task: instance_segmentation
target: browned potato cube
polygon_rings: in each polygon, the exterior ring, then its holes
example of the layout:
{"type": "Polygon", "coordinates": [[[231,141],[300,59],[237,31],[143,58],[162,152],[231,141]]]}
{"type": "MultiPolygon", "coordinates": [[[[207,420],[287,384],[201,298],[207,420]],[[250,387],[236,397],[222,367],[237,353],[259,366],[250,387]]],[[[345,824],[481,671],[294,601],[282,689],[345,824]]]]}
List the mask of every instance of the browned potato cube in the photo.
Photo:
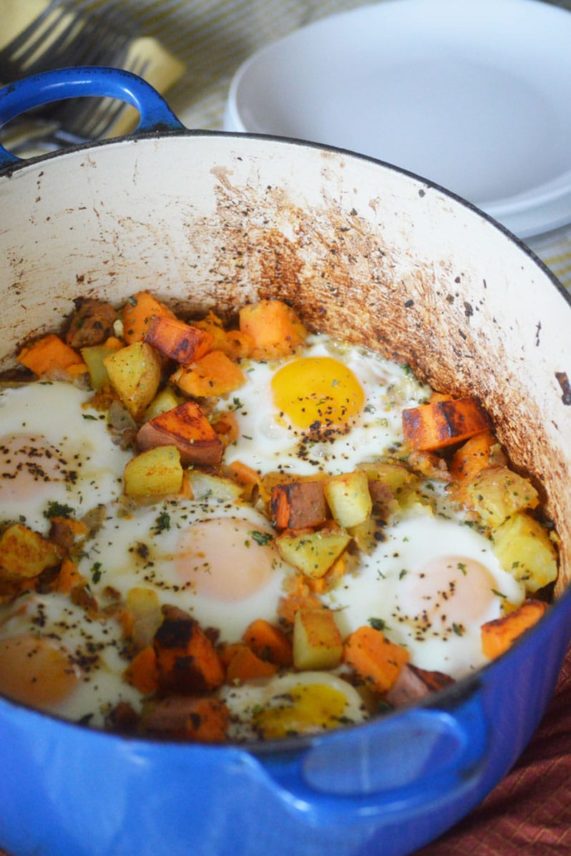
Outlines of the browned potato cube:
{"type": "Polygon", "coordinates": [[[301,670],[318,670],[335,668],[341,661],[343,650],[342,638],[332,611],[323,608],[299,609],[295,616],[293,636],[293,658],[295,668],[301,670]]]}

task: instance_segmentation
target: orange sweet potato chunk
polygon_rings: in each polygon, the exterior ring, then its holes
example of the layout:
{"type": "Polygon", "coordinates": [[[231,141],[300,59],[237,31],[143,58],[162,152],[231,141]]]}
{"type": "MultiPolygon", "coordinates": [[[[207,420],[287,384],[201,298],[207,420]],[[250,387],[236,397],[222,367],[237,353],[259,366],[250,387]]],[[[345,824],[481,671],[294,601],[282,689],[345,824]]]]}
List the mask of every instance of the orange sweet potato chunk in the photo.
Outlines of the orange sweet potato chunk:
{"type": "Polygon", "coordinates": [[[464,398],[450,401],[437,401],[414,408],[405,409],[402,414],[403,430],[404,436],[414,450],[425,451],[434,451],[461,442],[489,428],[489,418],[474,398],[464,398]]]}
{"type": "Polygon", "coordinates": [[[498,619],[485,623],[481,628],[481,634],[482,648],[484,655],[490,659],[495,659],[507,651],[520,635],[532,627],[545,613],[548,607],[545,602],[534,599],[528,599],[518,608],[512,612],[498,619]]]}
{"type": "Polygon", "coordinates": [[[263,360],[276,359],[290,354],[306,340],[307,331],[295,312],[286,304],[278,300],[263,300],[257,303],[244,306],[239,313],[239,319],[240,331],[248,335],[253,343],[251,355],[254,359],[263,360]]]}
{"type": "Polygon", "coordinates": [[[238,645],[228,664],[226,674],[226,682],[231,684],[234,683],[242,683],[263,678],[267,678],[273,676],[277,671],[277,667],[274,663],[264,660],[259,657],[245,644],[243,645],[238,645]]]}
{"type": "Polygon", "coordinates": [[[150,321],[143,339],[167,357],[174,360],[182,365],[187,365],[202,358],[212,347],[213,337],[210,332],[188,324],[175,318],[164,316],[155,316],[150,321]]]}
{"type": "Polygon", "coordinates": [[[490,465],[490,451],[497,442],[493,434],[489,431],[484,431],[467,440],[453,455],[450,466],[450,472],[455,481],[469,480],[490,465]]]}
{"type": "Polygon", "coordinates": [[[220,463],[223,452],[223,443],[198,404],[192,401],[188,401],[162,413],[145,423],[137,432],[137,445],[142,451],[162,445],[175,445],[179,451],[183,464],[194,463],[206,465],[216,465],[220,463]]]}
{"type": "Polygon", "coordinates": [[[153,645],[156,656],[159,686],[162,691],[184,693],[197,693],[214,690],[224,682],[224,670],[220,658],[211,641],[193,618],[174,608],[170,608],[155,635],[153,645]]]}
{"type": "Polygon", "coordinates": [[[292,646],[290,641],[283,631],[273,625],[265,619],[256,619],[249,625],[243,635],[244,641],[259,658],[281,666],[289,666],[292,662],[292,646]]]}
{"type": "Polygon", "coordinates": [[[344,658],[347,663],[352,666],[360,677],[376,691],[380,693],[385,693],[391,688],[403,667],[409,661],[409,653],[405,648],[389,641],[382,632],[368,626],[362,626],[355,631],[346,639],[344,649],[344,658]]]}
{"type": "Polygon", "coordinates": [[[211,351],[189,367],[177,370],[171,379],[185,394],[199,398],[224,395],[237,389],[245,383],[245,377],[240,367],[221,351],[211,351]]]}
{"type": "Polygon", "coordinates": [[[40,377],[54,371],[61,371],[73,375],[80,374],[87,371],[87,367],[78,353],[55,334],[48,334],[29,346],[22,349],[18,356],[19,362],[40,377]]]}
{"type": "Polygon", "coordinates": [[[143,341],[152,319],[157,316],[174,319],[175,315],[170,309],[147,291],[141,291],[130,297],[122,310],[121,317],[123,324],[123,337],[127,344],[143,341]]]}

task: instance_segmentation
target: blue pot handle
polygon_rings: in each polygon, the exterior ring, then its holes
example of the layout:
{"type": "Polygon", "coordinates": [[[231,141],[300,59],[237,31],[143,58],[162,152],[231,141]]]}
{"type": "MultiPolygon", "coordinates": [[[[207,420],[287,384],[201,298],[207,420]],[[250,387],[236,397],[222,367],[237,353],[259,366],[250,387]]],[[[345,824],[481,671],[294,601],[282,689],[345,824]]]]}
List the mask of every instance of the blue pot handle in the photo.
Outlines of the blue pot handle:
{"type": "MultiPolygon", "coordinates": [[[[0,127],[28,110],[51,102],[84,96],[113,97],[127,102],[139,111],[139,120],[136,130],[145,132],[161,130],[186,130],[156,90],[140,77],[124,70],[105,67],[76,67],[43,72],[9,84],[0,89],[0,127]]],[[[18,163],[22,160],[0,146],[0,169],[18,163]]]]}
{"type": "Polygon", "coordinates": [[[475,691],[454,713],[434,708],[414,708],[351,730],[331,733],[314,742],[309,749],[299,753],[284,753],[263,758],[260,765],[266,774],[266,783],[288,806],[294,814],[301,813],[311,825],[329,827],[384,816],[394,820],[405,820],[421,807],[425,811],[437,811],[475,787],[485,771],[490,732],[480,693],[475,691]]]}

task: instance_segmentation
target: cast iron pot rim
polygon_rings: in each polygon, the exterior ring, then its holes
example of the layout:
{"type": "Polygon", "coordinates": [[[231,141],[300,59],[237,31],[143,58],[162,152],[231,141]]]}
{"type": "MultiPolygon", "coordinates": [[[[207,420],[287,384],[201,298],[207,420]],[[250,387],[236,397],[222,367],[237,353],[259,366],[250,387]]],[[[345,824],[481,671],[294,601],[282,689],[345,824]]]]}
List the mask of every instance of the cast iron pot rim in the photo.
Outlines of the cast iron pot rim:
{"type": "Polygon", "coordinates": [[[571,295],[555,275],[524,241],[509,230],[505,226],[474,204],[461,196],[437,183],[414,172],[381,159],[336,146],[308,141],[293,137],[247,132],[192,129],[175,130],[165,127],[158,126],[154,131],[126,135],[106,140],[91,141],[24,160],[20,163],[10,164],[0,171],[0,179],[7,178],[29,166],[59,158],[69,154],[101,147],[129,143],[136,143],[142,140],[178,137],[207,137],[258,140],[314,149],[344,155],[378,165],[391,171],[399,173],[422,183],[429,189],[438,191],[478,215],[500,231],[531,259],[550,280],[571,309],[571,295]]]}
{"type": "MultiPolygon", "coordinates": [[[[22,709],[45,719],[52,720],[65,727],[82,730],[101,738],[153,746],[178,746],[213,752],[244,751],[254,755],[268,755],[289,754],[336,735],[373,728],[385,720],[392,719],[411,709],[433,709],[447,713],[467,701],[482,688],[485,676],[516,655],[517,650],[543,628],[555,611],[571,600],[571,585],[566,592],[551,605],[548,612],[535,627],[528,631],[499,658],[483,666],[472,675],[465,676],[453,684],[415,703],[375,716],[364,722],[325,732],[269,741],[216,744],[193,743],[182,739],[127,734],[95,728],[85,723],[76,722],[11,699],[0,692],[0,698],[13,708],[22,709]]],[[[158,127],[151,132],[135,133],[107,140],[91,141],[24,160],[0,170],[0,179],[9,178],[29,167],[81,151],[88,151],[94,148],[138,142],[142,140],[185,137],[194,138],[205,137],[260,140],[339,154],[374,164],[406,176],[423,184],[429,189],[438,191],[479,216],[502,233],[536,264],[547,277],[571,309],[571,295],[555,275],[525,242],[488,214],[469,201],[431,180],[389,162],[340,147],[284,136],[245,132],[233,132],[195,129],[174,130],[158,127]]]]}

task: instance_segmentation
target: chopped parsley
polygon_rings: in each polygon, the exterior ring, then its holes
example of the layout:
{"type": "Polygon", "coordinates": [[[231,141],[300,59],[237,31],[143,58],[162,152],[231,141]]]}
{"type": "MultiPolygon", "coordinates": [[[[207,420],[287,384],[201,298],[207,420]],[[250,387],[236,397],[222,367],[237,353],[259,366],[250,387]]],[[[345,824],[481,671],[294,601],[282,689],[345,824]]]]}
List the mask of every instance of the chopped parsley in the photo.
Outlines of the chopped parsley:
{"type": "Polygon", "coordinates": [[[253,539],[258,545],[263,546],[273,539],[273,535],[255,530],[250,533],[253,539]]]}
{"type": "Polygon", "coordinates": [[[409,570],[403,569],[399,572],[399,580],[403,579],[407,574],[409,570]]]}
{"type": "Polygon", "coordinates": [[[44,512],[44,516],[48,519],[51,519],[55,517],[68,517],[73,515],[74,510],[71,506],[54,501],[50,501],[47,508],[44,512]]]}
{"type": "Polygon", "coordinates": [[[368,621],[371,627],[376,630],[381,631],[388,629],[386,623],[383,618],[377,618],[373,617],[368,619],[368,621]]]}
{"type": "Polygon", "coordinates": [[[167,511],[162,511],[157,517],[155,521],[154,532],[159,535],[161,532],[170,530],[171,526],[171,520],[170,516],[167,511]]]}
{"type": "Polygon", "coordinates": [[[458,570],[460,570],[463,575],[467,575],[467,569],[466,564],[462,562],[458,562],[457,565],[458,570]]]}
{"type": "Polygon", "coordinates": [[[100,580],[102,575],[102,567],[101,562],[97,562],[92,566],[91,571],[92,581],[97,584],[100,580]]]}
{"type": "Polygon", "coordinates": [[[491,588],[492,593],[498,597],[499,597],[506,600],[507,596],[499,591],[493,588],[491,588]]]}
{"type": "Polygon", "coordinates": [[[452,625],[452,629],[455,634],[459,636],[463,636],[465,632],[465,627],[461,624],[453,623],[452,625]]]}

